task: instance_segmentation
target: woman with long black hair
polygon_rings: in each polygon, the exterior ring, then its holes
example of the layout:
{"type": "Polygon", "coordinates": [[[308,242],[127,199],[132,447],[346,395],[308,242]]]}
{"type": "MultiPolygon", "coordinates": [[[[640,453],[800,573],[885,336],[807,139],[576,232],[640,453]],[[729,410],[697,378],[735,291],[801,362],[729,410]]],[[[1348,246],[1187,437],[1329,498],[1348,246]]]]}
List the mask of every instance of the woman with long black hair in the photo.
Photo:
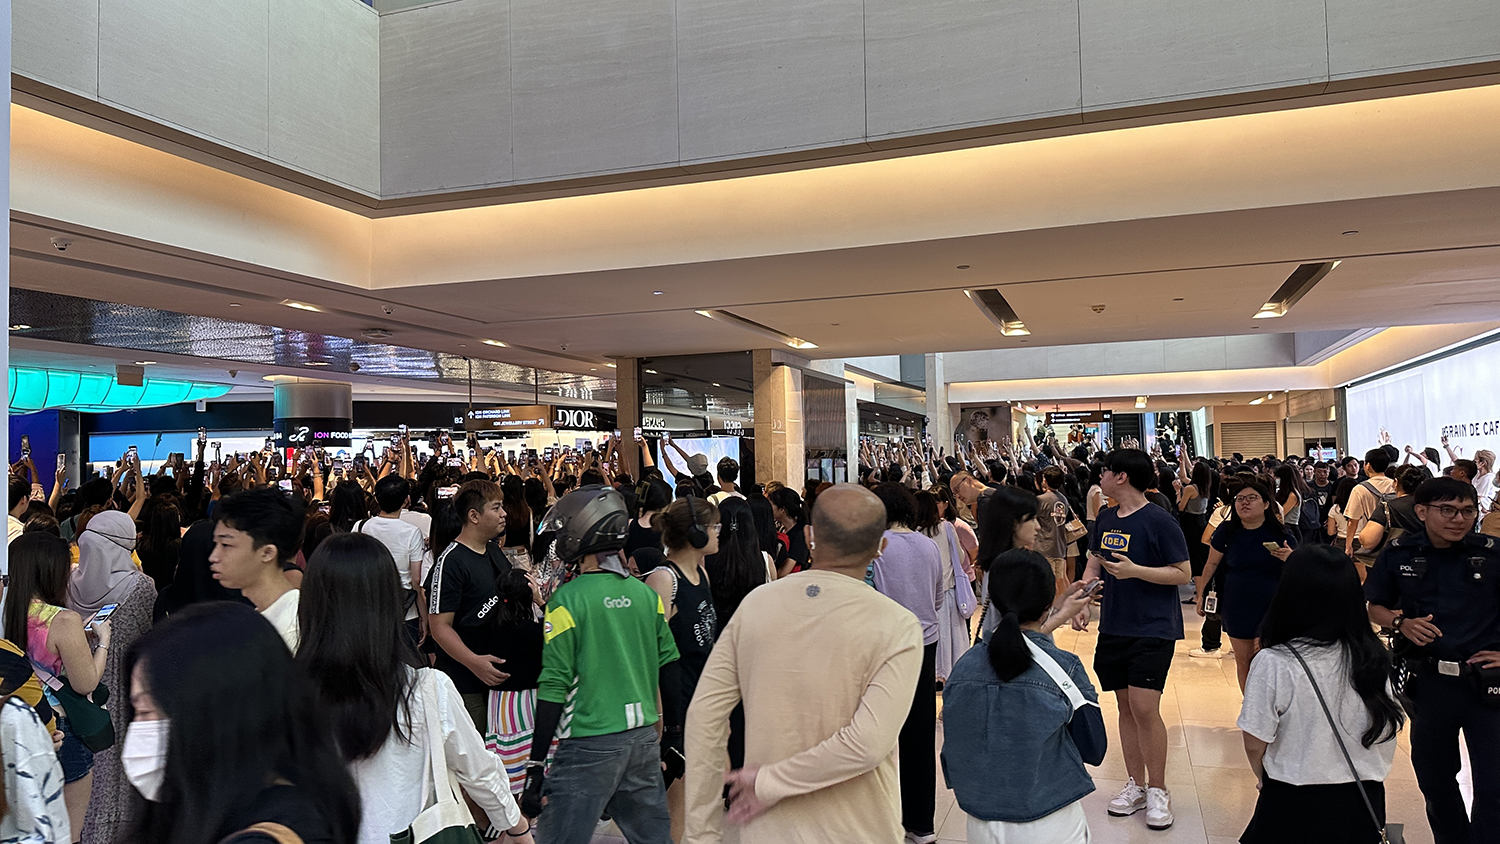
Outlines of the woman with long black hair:
{"type": "Polygon", "coordinates": [[[423,809],[424,780],[433,736],[428,735],[422,714],[434,709],[441,727],[444,758],[470,796],[497,827],[515,829],[524,836],[528,828],[511,796],[506,772],[473,725],[451,680],[440,671],[423,667],[404,634],[404,594],[389,550],[376,538],[356,533],[338,533],[323,542],[309,562],[298,611],[302,640],[296,660],[311,680],[321,706],[331,714],[333,741],[357,783],[362,809],[358,838],[359,844],[386,844],[391,834],[403,832],[423,809]]]}
{"type": "Polygon", "coordinates": [[[750,504],[745,499],[727,495],[719,504],[720,533],[718,539],[718,552],[705,557],[704,565],[709,577],[719,630],[723,629],[750,591],[766,583],[774,572],[762,551],[750,504]]]}
{"type": "Polygon", "coordinates": [[[779,578],[784,571],[789,547],[780,533],[770,501],[758,490],[752,489],[746,499],[753,518],[759,546],[771,564],[771,573],[779,578]]]}
{"type": "Polygon", "coordinates": [[[354,844],[360,823],[359,794],[337,751],[324,709],[275,628],[251,606],[209,601],[186,607],[137,641],[125,659],[129,724],[121,744],[126,776],[137,791],[132,818],[120,840],[156,844],[263,844],[277,839],[254,826],[272,823],[288,829],[307,844],[354,844]]]}
{"type": "Polygon", "coordinates": [[[945,733],[942,755],[945,775],[967,817],[969,843],[1038,841],[1053,844],[1086,844],[1091,836],[1080,800],[1096,789],[1085,764],[1098,765],[1105,754],[1105,729],[1097,694],[1078,656],[1057,647],[1048,633],[1083,609],[1091,599],[1085,590],[1073,586],[1055,611],[1056,583],[1048,560],[1036,551],[1018,548],[1004,552],[990,565],[989,603],[998,620],[984,648],[974,647],[959,659],[943,692],[945,733]],[[1087,703],[1076,707],[1042,662],[1044,658],[1066,675],[1087,703]],[[1081,746],[1073,740],[1074,730],[1083,730],[1092,740],[1081,746]]]}
{"type": "Polygon", "coordinates": [[[1350,558],[1337,548],[1314,544],[1297,549],[1287,560],[1261,632],[1261,649],[1252,663],[1239,722],[1249,762],[1261,783],[1255,813],[1241,840],[1245,844],[1316,842],[1323,844],[1374,844],[1382,839],[1359,791],[1362,786],[1382,826],[1385,820],[1384,782],[1392,767],[1397,735],[1405,717],[1389,686],[1390,655],[1370,627],[1363,590],[1350,558]],[[1357,784],[1339,742],[1347,751],[1360,780],[1357,784]],[[1327,705],[1338,733],[1319,701],[1319,693],[1327,705]]]}
{"type": "Polygon", "coordinates": [[[805,529],[808,523],[807,513],[802,500],[795,490],[782,486],[767,494],[779,532],[785,537],[788,549],[787,558],[778,571],[778,579],[796,571],[806,570],[810,562],[810,550],[805,539],[805,529]]]}
{"type": "MultiPolygon", "coordinates": [[[[979,568],[984,572],[981,582],[982,592],[988,596],[991,563],[1004,553],[1014,548],[1032,549],[1035,543],[1039,505],[1035,495],[1015,487],[1003,486],[990,493],[983,509],[984,523],[977,528],[980,540],[977,556],[979,568]]],[[[979,627],[981,638],[986,638],[998,622],[998,617],[987,609],[982,609],[982,618],[979,627]]]]}
{"type": "Polygon", "coordinates": [[[351,532],[356,524],[369,518],[370,514],[366,493],[353,480],[344,480],[334,486],[330,499],[329,518],[335,530],[341,532],[351,532]]]}
{"type": "Polygon", "coordinates": [[[1305,531],[1308,526],[1303,524],[1304,504],[1312,500],[1313,492],[1299,472],[1289,464],[1283,463],[1275,468],[1273,474],[1275,481],[1275,497],[1280,509],[1282,521],[1289,532],[1303,542],[1307,539],[1305,531]]]}
{"type": "Polygon", "coordinates": [[[1297,544],[1295,538],[1275,515],[1270,489],[1260,481],[1248,479],[1234,495],[1229,516],[1211,536],[1209,554],[1198,590],[1198,615],[1206,615],[1207,584],[1212,583],[1219,566],[1225,567],[1221,593],[1218,597],[1218,609],[1224,632],[1231,640],[1237,667],[1239,684],[1243,693],[1251,662],[1257,649],[1261,626],[1279,582],[1284,562],[1297,544]]]}
{"type": "Polygon", "coordinates": [[[502,538],[502,549],[513,565],[523,568],[531,568],[530,546],[533,535],[533,512],[525,497],[525,482],[517,475],[504,475],[499,482],[502,494],[502,504],[506,517],[506,528],[502,538]]]}

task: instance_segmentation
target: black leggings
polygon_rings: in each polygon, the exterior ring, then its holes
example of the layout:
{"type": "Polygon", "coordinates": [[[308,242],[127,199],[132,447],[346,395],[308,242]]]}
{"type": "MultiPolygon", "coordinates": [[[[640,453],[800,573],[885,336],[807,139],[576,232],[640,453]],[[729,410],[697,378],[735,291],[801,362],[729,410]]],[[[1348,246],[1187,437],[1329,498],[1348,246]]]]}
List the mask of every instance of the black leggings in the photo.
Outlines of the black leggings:
{"type": "Polygon", "coordinates": [[[912,706],[899,735],[899,770],[903,828],[920,836],[935,833],[936,743],[936,696],[935,663],[937,644],[924,645],[922,666],[916,687],[912,706]]]}

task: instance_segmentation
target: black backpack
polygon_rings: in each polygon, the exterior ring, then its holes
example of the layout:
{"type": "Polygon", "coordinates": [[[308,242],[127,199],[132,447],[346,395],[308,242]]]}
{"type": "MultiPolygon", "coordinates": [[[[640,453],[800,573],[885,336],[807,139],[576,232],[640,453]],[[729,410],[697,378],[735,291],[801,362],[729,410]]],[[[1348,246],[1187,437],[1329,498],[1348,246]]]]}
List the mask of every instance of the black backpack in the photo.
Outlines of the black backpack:
{"type": "Polygon", "coordinates": [[[1372,548],[1357,547],[1353,556],[1356,561],[1368,566],[1373,565],[1379,553],[1388,543],[1405,531],[1394,519],[1390,507],[1390,502],[1396,498],[1395,490],[1388,493],[1382,492],[1368,480],[1359,483],[1359,487],[1364,488],[1376,498],[1376,511],[1372,515],[1370,521],[1374,521],[1375,513],[1382,514],[1385,530],[1380,543],[1372,548]]]}

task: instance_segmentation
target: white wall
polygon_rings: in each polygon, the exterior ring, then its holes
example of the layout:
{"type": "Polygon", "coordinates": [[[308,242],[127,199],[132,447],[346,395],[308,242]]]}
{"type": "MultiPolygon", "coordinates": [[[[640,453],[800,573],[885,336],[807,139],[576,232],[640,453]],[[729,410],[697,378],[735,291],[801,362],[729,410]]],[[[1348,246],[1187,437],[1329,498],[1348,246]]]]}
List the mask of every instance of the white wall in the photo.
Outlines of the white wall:
{"type": "Polygon", "coordinates": [[[1383,432],[1389,433],[1391,442],[1402,450],[1407,444],[1419,449],[1440,446],[1444,434],[1455,451],[1470,458],[1478,449],[1500,450],[1500,396],[1493,388],[1500,380],[1500,343],[1493,343],[1347,389],[1348,452],[1359,454],[1381,442],[1383,432]]]}

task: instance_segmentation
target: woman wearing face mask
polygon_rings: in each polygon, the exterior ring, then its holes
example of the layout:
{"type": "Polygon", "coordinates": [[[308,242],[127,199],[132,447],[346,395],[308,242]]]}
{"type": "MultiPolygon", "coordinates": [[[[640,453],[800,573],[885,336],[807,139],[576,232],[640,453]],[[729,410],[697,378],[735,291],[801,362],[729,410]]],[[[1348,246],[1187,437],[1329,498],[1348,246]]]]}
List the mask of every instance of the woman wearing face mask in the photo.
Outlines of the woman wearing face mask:
{"type": "MultiPolygon", "coordinates": [[[[1038,499],[1035,495],[1015,487],[1004,486],[991,493],[983,509],[985,521],[979,528],[980,543],[977,554],[980,568],[984,573],[981,584],[981,592],[987,603],[991,563],[1002,554],[1014,548],[1033,549],[1037,530],[1038,499]]],[[[987,606],[981,610],[983,615],[980,625],[980,638],[986,639],[999,622],[999,616],[988,611],[987,606]]]]}
{"type": "MultiPolygon", "coordinates": [[[[127,514],[117,511],[104,511],[90,519],[78,540],[79,564],[72,574],[68,590],[67,606],[86,621],[108,605],[117,607],[109,618],[111,630],[111,649],[101,683],[114,692],[121,688],[120,676],[122,656],[138,638],[150,629],[157,595],[154,581],[135,567],[131,555],[136,543],[135,524],[127,514]]],[[[120,765],[119,744],[95,754],[89,809],[81,831],[83,844],[106,844],[113,841],[126,818],[128,791],[120,765]]],[[[126,726],[124,696],[111,694],[106,704],[117,735],[123,735],[126,726]]]]}
{"type": "MultiPolygon", "coordinates": [[[[1261,625],[1278,585],[1283,564],[1295,546],[1295,540],[1274,513],[1270,488],[1258,481],[1249,481],[1234,495],[1231,515],[1212,535],[1202,583],[1211,583],[1218,568],[1224,566],[1222,593],[1218,597],[1223,629],[1232,642],[1240,688],[1244,690],[1251,663],[1257,651],[1261,625]]],[[[1205,615],[1206,589],[1200,585],[1198,593],[1198,614],[1205,615]]]]}
{"type": "Polygon", "coordinates": [[[431,745],[423,714],[435,709],[442,729],[443,756],[463,787],[496,827],[513,830],[511,838],[530,843],[529,826],[520,816],[498,756],[489,752],[463,707],[463,701],[447,675],[422,665],[403,634],[405,610],[400,582],[388,549],[374,537],[341,532],[323,542],[308,563],[298,619],[303,636],[296,660],[312,680],[322,707],[331,714],[334,739],[358,786],[362,807],[359,844],[388,844],[391,834],[405,831],[420,812],[431,745]]]}
{"type": "Polygon", "coordinates": [[[88,633],[84,629],[85,619],[65,607],[70,556],[67,543],[48,533],[24,533],[9,545],[10,579],[5,602],[5,638],[24,649],[45,689],[45,694],[64,739],[57,753],[64,776],[63,792],[72,829],[81,831],[90,799],[94,754],[79,740],[52,689],[65,682],[75,693],[92,695],[107,667],[111,638],[110,622],[99,622],[88,633]],[[98,647],[90,648],[90,635],[95,638],[98,647]]]}
{"type": "MultiPolygon", "coordinates": [[[[325,710],[274,627],[250,606],[209,601],[188,607],[141,638],[124,659],[129,720],[121,752],[125,774],[139,795],[120,841],[180,844],[271,844],[281,839],[264,824],[285,828],[308,844],[354,844],[360,823],[359,793],[336,748],[325,710]]],[[[386,566],[394,577],[394,565],[387,559],[386,566]]]]}

